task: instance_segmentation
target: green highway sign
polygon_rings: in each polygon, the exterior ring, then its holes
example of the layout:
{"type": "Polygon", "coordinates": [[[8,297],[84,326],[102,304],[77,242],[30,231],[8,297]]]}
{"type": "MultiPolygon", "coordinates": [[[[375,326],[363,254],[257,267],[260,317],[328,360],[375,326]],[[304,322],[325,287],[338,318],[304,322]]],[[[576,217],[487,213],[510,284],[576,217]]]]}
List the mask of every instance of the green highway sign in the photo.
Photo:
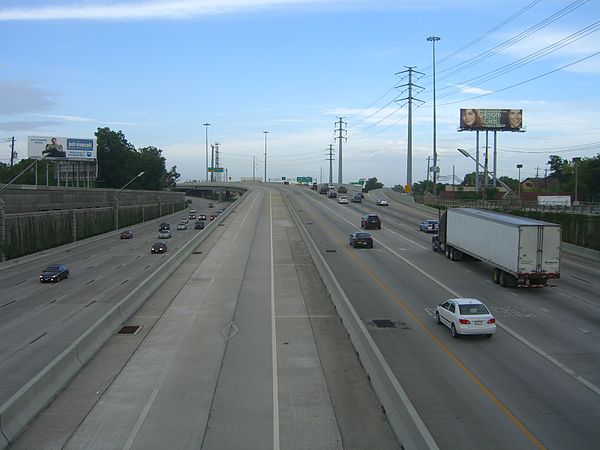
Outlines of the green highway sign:
{"type": "Polygon", "coordinates": [[[208,172],[220,173],[224,172],[224,168],[209,167],[208,170],[208,172]]]}
{"type": "Polygon", "coordinates": [[[299,183],[312,183],[313,179],[312,177],[297,177],[296,180],[299,183]]]}

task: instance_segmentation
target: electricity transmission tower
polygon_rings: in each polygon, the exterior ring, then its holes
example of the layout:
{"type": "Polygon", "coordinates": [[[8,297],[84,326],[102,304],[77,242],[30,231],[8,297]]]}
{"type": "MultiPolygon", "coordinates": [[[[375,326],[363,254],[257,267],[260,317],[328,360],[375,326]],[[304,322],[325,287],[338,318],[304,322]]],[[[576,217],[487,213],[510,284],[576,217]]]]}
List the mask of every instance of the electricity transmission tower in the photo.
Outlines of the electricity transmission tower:
{"type": "Polygon", "coordinates": [[[339,125],[339,128],[335,128],[339,135],[333,140],[339,140],[338,161],[338,183],[341,184],[343,183],[342,164],[343,161],[342,156],[342,141],[347,139],[343,133],[347,133],[347,130],[342,127],[348,123],[342,121],[343,117],[340,117],[338,122],[336,122],[336,125],[339,125]]]}

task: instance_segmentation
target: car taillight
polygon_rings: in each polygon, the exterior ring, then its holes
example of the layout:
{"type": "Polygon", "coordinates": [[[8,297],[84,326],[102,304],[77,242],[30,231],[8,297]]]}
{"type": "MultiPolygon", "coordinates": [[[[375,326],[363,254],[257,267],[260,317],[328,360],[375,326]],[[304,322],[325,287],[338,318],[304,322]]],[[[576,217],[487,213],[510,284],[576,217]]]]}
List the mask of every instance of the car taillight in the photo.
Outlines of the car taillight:
{"type": "Polygon", "coordinates": [[[495,319],[496,318],[492,318],[488,320],[487,323],[490,324],[494,324],[496,322],[495,319]]]}
{"type": "Polygon", "coordinates": [[[467,319],[459,319],[459,323],[464,325],[466,324],[470,324],[471,322],[467,319]]]}

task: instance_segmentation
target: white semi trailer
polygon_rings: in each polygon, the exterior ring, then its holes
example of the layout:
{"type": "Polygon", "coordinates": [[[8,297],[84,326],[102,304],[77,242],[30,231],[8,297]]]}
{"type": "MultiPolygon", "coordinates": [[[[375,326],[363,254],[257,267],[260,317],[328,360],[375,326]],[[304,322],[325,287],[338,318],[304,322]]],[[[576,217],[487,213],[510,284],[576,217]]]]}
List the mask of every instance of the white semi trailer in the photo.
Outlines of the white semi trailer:
{"type": "Polygon", "coordinates": [[[559,277],[561,233],[560,225],[487,210],[468,208],[451,208],[440,215],[439,234],[432,237],[432,247],[434,251],[442,250],[450,260],[454,261],[469,257],[483,261],[493,266],[492,280],[504,287],[540,287],[556,285],[559,277]]]}

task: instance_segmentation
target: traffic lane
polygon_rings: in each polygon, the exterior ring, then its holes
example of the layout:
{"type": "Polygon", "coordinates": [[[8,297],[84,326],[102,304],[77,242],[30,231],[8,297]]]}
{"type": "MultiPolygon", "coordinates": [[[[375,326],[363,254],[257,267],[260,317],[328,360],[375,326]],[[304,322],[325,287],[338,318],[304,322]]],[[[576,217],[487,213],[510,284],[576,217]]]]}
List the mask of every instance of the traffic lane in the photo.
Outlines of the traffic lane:
{"type": "MultiPolygon", "coordinates": [[[[513,436],[513,443],[522,448],[530,444],[529,438],[516,432],[516,427],[489,396],[482,395],[481,390],[458,364],[449,364],[453,360],[428,333],[429,326],[435,326],[425,311],[423,297],[434,298],[441,296],[438,285],[417,285],[413,272],[401,277],[397,261],[389,257],[385,264],[378,264],[383,252],[351,248],[335,233],[325,216],[322,221],[314,220],[313,225],[307,228],[324,253],[325,259],[341,282],[349,298],[380,348],[384,351],[384,355],[427,425],[440,447],[467,447],[476,442],[485,442],[490,446],[502,447],[508,436],[513,436]],[[377,279],[376,273],[391,271],[395,284],[393,289],[377,279]],[[374,319],[390,320],[397,325],[392,328],[381,329],[374,326],[374,319]],[[414,303],[412,308],[398,300],[395,291],[402,292],[403,297],[411,298],[414,303]],[[456,382],[450,389],[444,389],[450,379],[456,382]],[[336,249],[336,254],[328,253],[326,249],[336,249]],[[456,419],[460,410],[460,420],[456,419]],[[428,327],[423,320],[430,322],[428,327]],[[366,264],[359,263],[364,259],[366,264]]],[[[297,207],[315,217],[319,215],[319,211],[310,211],[310,205],[306,204],[297,207]]],[[[487,339],[482,343],[481,358],[485,358],[487,339]]],[[[345,225],[341,223],[337,226],[341,228],[345,225]]]]}
{"type": "MultiPolygon", "coordinates": [[[[522,350],[517,343],[515,348],[515,343],[511,342],[514,348],[509,352],[511,356],[506,358],[502,357],[500,358],[500,362],[505,361],[503,362],[514,360],[514,355],[511,353],[517,353],[522,350]]],[[[577,412],[573,413],[570,417],[569,414],[564,415],[563,419],[567,422],[572,423],[572,425],[579,423],[579,419],[577,416],[577,412]]],[[[389,263],[383,264],[380,270],[384,271],[388,267],[401,267],[396,260],[396,264],[392,261],[387,262],[389,263]]],[[[477,353],[473,358],[474,360],[473,365],[477,368],[477,360],[482,361],[480,360],[485,360],[486,356],[485,354],[477,353]]],[[[561,380],[560,383],[565,383],[564,377],[564,373],[557,370],[553,370],[552,372],[557,378],[557,379],[561,380]]],[[[542,369],[538,368],[533,368],[529,374],[536,378],[538,371],[542,369]]],[[[582,431],[582,435],[590,435],[590,429],[580,429],[578,430],[582,431]]],[[[518,404],[518,400],[522,397],[518,395],[516,399],[510,399],[511,404],[518,404]]],[[[504,373],[501,371],[496,371],[501,373],[500,380],[506,379],[509,375],[504,373]]],[[[554,402],[554,406],[560,406],[560,395],[558,399],[552,399],[554,402]]],[[[392,274],[390,278],[393,282],[398,274],[392,274]]],[[[572,438],[576,439],[579,434],[577,432],[573,434],[572,438]]],[[[581,385],[576,385],[574,390],[581,389],[581,385]]],[[[538,392],[538,396],[539,395],[543,398],[544,392],[538,392]]],[[[517,382],[521,382],[519,380],[515,380],[511,377],[507,378],[517,382]]],[[[446,338],[449,334],[446,329],[446,338]]],[[[589,402],[587,406],[595,407],[593,405],[589,405],[589,402]]],[[[406,275],[410,277],[410,273],[406,275]]],[[[542,362],[542,366],[546,363],[542,362]]],[[[552,384],[550,381],[549,383],[551,386],[552,384]]],[[[551,426],[548,428],[550,429],[553,427],[551,426]]],[[[502,367],[498,368],[502,370],[502,367]]],[[[545,431],[547,434],[548,430],[545,431]]],[[[544,384],[542,381],[542,385],[544,384]]],[[[537,426],[536,424],[533,425],[537,426]]]]}
{"type": "MultiPolygon", "coordinates": [[[[143,257],[131,265],[138,270],[125,270],[115,271],[113,266],[106,268],[102,274],[95,273],[77,277],[62,282],[55,286],[43,286],[47,288],[62,288],[58,297],[49,299],[42,296],[36,297],[37,302],[23,302],[27,307],[27,311],[20,310],[18,315],[9,322],[5,322],[0,330],[0,372],[4,381],[0,391],[2,398],[6,399],[46,365],[84,332],[117,301],[129,292],[140,281],[148,276],[169,255],[152,255],[144,264],[143,257]]],[[[120,261],[126,261],[130,257],[136,259],[135,254],[129,251],[112,257],[121,256],[120,261]]],[[[149,255],[149,250],[144,250],[145,255],[149,255]]],[[[141,241],[145,248],[150,248],[141,241]]]]}

